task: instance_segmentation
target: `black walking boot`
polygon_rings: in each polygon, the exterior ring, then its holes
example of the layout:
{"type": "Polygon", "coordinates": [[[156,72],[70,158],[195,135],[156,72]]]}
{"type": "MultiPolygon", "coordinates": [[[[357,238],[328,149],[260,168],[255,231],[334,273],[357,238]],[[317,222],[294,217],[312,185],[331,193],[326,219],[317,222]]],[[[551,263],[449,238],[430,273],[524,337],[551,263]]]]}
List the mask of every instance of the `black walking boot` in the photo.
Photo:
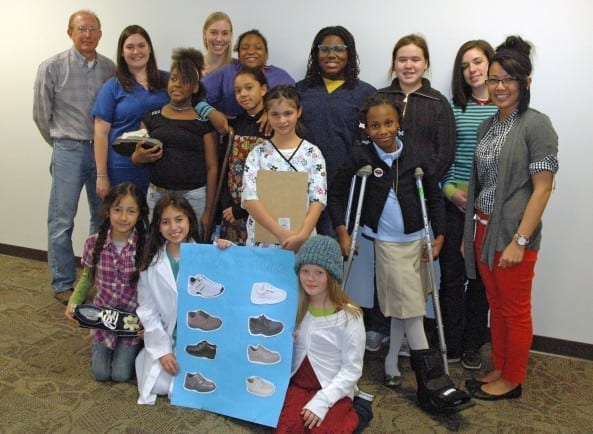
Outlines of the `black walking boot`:
{"type": "Polygon", "coordinates": [[[418,402],[421,408],[431,413],[449,413],[458,412],[474,405],[469,395],[464,391],[455,387],[449,376],[445,372],[443,365],[443,360],[437,349],[427,349],[425,350],[411,350],[411,366],[416,375],[417,383],[417,396],[418,402]]]}

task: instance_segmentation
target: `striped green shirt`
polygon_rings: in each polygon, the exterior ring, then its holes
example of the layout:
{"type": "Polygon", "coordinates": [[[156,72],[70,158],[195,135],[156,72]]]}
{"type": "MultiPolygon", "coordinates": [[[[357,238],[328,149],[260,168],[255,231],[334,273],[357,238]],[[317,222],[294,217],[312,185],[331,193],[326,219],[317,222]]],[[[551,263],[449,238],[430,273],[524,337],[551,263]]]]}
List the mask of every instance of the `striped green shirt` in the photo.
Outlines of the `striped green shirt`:
{"type": "Polygon", "coordinates": [[[456,123],[456,142],[455,157],[452,164],[442,180],[443,190],[446,197],[449,198],[458,190],[467,191],[471,171],[474,152],[476,145],[477,131],[479,126],[483,121],[496,113],[498,109],[494,104],[479,104],[472,100],[469,100],[465,113],[451,102],[451,104],[456,123]]]}

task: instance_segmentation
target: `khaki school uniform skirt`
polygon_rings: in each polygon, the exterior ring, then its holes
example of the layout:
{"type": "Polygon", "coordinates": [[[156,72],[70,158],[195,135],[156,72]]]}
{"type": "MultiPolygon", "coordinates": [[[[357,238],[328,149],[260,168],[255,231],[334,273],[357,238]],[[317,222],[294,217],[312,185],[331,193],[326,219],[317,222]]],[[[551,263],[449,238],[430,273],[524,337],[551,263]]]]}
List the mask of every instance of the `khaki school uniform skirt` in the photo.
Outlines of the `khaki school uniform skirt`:
{"type": "Polygon", "coordinates": [[[400,243],[389,242],[375,239],[374,243],[375,249],[377,295],[380,309],[385,316],[403,319],[424,316],[426,312],[426,297],[431,291],[426,263],[422,261],[422,250],[423,240],[400,243]]]}

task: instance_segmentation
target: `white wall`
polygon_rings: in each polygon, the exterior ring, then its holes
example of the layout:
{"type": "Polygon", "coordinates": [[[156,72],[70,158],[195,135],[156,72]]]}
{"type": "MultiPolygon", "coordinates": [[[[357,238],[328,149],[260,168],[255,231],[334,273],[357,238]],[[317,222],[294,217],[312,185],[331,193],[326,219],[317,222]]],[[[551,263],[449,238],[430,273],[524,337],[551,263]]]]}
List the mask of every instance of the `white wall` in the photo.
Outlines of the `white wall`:
{"type": "MultiPolygon", "coordinates": [[[[259,28],[268,38],[271,63],[284,67],[297,79],[303,78],[310,44],[316,32],[323,26],[338,24],[346,26],[355,36],[361,61],[361,78],[380,88],[386,85],[392,47],[399,37],[412,32],[420,32],[427,38],[431,53],[431,79],[434,87],[448,95],[452,62],[458,46],[468,39],[483,38],[497,46],[507,34],[521,34],[536,45],[532,105],[550,116],[560,137],[560,168],[556,190],[546,211],[543,247],[537,269],[534,294],[535,334],[593,344],[593,290],[593,269],[589,255],[593,238],[587,224],[593,214],[590,184],[593,180],[588,168],[593,160],[590,133],[593,117],[585,108],[593,98],[592,74],[593,58],[590,43],[593,39],[593,3],[586,0],[486,2],[464,0],[430,1],[377,0],[370,2],[320,0],[239,2],[228,0],[206,2],[191,0],[156,1],[150,0],[104,1],[100,2],[15,0],[2,7],[0,18],[0,57],[2,61],[0,88],[0,131],[2,135],[0,166],[0,243],[46,250],[46,216],[50,182],[48,167],[51,153],[31,121],[33,83],[37,66],[42,60],[72,45],[65,32],[69,14],[81,8],[91,8],[102,18],[103,36],[98,51],[114,58],[119,32],[128,24],[141,24],[151,33],[160,67],[168,69],[171,50],[178,46],[195,46],[201,49],[201,28],[204,18],[215,8],[226,11],[234,19],[235,35],[252,28],[259,28]]],[[[74,236],[76,252],[80,255],[88,226],[88,210],[83,196],[74,236]]]]}

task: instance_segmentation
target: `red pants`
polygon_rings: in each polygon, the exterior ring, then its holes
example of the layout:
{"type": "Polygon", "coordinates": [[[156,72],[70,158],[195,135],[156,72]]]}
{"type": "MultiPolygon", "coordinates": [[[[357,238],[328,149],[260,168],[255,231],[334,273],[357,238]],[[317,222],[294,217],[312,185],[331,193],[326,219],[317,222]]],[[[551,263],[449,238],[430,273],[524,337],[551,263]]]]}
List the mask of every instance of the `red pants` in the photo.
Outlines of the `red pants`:
{"type": "Polygon", "coordinates": [[[526,249],[521,263],[509,268],[501,268],[497,265],[502,252],[496,252],[493,271],[480,260],[483,239],[486,226],[480,222],[476,222],[475,248],[478,271],[483,281],[490,309],[490,321],[493,369],[501,371],[501,378],[513,383],[523,383],[526,378],[528,358],[532,342],[533,330],[531,311],[531,294],[535,263],[537,259],[537,251],[526,249]]]}
{"type": "Polygon", "coordinates": [[[343,434],[352,433],[358,425],[359,420],[351,399],[347,397],[340,399],[330,408],[320,426],[312,429],[305,428],[301,412],[303,408],[321,388],[319,382],[307,357],[306,356],[300,367],[291,379],[275,433],[286,434],[308,433],[321,434],[343,434]]]}

